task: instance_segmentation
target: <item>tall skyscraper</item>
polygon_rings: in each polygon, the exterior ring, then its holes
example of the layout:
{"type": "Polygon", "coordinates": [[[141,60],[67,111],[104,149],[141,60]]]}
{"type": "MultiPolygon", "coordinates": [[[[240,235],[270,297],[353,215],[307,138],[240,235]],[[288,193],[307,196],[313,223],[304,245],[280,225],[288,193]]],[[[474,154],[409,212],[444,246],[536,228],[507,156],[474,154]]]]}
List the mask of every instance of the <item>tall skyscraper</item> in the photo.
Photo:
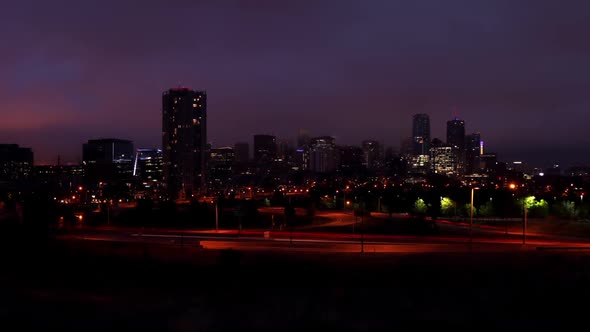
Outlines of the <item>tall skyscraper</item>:
{"type": "Polygon", "coordinates": [[[162,100],[163,105],[162,132],[162,143],[164,154],[163,158],[164,166],[164,183],[170,198],[190,199],[194,195],[205,189],[207,183],[206,176],[208,152],[207,147],[207,96],[205,91],[196,91],[186,88],[173,88],[163,93],[162,100]]]}
{"type": "Polygon", "coordinates": [[[276,137],[271,135],[262,135],[254,135],[254,160],[259,163],[267,163],[272,162],[276,158],[277,154],[277,150],[276,137]]]}
{"type": "Polygon", "coordinates": [[[465,145],[466,153],[466,174],[473,174],[479,170],[479,164],[478,157],[480,156],[483,149],[482,147],[483,142],[481,141],[481,137],[479,133],[474,133],[470,135],[467,135],[465,140],[466,147],[465,145]]]}
{"type": "Polygon", "coordinates": [[[413,128],[412,132],[413,140],[413,149],[414,155],[428,155],[429,153],[431,136],[430,132],[430,120],[428,114],[417,114],[413,116],[413,128]]]}
{"type": "Polygon", "coordinates": [[[461,120],[455,117],[454,119],[447,121],[447,144],[455,147],[461,150],[465,150],[465,124],[464,120],[461,120]]]}
{"type": "Polygon", "coordinates": [[[456,158],[455,158],[457,165],[457,173],[461,174],[465,173],[466,156],[465,143],[465,121],[460,119],[456,117],[454,119],[447,121],[447,144],[455,149],[456,158]]]}

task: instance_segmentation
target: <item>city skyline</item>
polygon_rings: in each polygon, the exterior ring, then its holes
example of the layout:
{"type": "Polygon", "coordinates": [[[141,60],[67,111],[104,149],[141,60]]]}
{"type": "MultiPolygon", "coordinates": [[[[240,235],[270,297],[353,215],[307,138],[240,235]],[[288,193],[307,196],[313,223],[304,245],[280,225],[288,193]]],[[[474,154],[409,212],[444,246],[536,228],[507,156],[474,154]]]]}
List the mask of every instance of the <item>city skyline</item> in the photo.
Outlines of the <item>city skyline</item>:
{"type": "Polygon", "coordinates": [[[149,1],[138,11],[134,4],[107,2],[94,3],[25,1],[6,5],[0,16],[5,51],[0,57],[0,70],[5,74],[0,82],[0,141],[33,148],[38,163],[56,163],[58,153],[64,161],[78,162],[81,158],[80,144],[90,139],[108,136],[133,140],[137,147],[160,147],[160,92],[181,85],[209,92],[209,141],[215,146],[231,146],[261,133],[294,139],[298,129],[306,129],[315,136],[333,135],[340,144],[358,144],[370,138],[398,148],[401,140],[412,134],[408,119],[419,112],[431,116],[432,137],[445,138],[445,123],[456,114],[466,122],[467,133],[480,132],[491,150],[498,153],[503,160],[520,159],[545,166],[555,161],[566,165],[590,163],[589,142],[584,128],[590,119],[587,109],[586,82],[590,67],[584,60],[590,53],[582,38],[590,31],[590,24],[583,18],[588,5],[581,2],[558,4],[549,1],[509,2],[474,2],[461,1],[394,4],[384,1],[358,2],[346,1],[299,2],[287,5],[262,0],[250,5],[181,2],[174,5],[149,1]],[[186,42],[185,31],[196,31],[193,46],[186,42]]]}

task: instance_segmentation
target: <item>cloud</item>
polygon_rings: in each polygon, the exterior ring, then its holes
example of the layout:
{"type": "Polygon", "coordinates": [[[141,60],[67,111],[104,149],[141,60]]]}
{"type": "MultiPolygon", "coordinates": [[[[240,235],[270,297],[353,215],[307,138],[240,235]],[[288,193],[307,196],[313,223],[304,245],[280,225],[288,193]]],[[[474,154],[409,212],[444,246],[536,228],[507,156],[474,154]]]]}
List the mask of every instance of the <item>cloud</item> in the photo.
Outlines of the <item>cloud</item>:
{"type": "MultiPolygon", "coordinates": [[[[466,120],[469,131],[480,130],[488,142],[496,142],[498,150],[509,149],[514,141],[556,146],[574,140],[583,144],[590,143],[585,131],[588,116],[587,78],[590,74],[590,46],[584,41],[590,32],[590,23],[585,17],[590,5],[582,1],[469,1],[465,0],[396,2],[383,0],[365,1],[150,1],[25,1],[5,3],[0,13],[0,115],[4,120],[0,127],[15,130],[39,130],[38,136],[31,132],[27,141],[40,146],[50,136],[62,150],[78,151],[78,141],[55,138],[68,127],[88,128],[87,135],[123,135],[148,145],[160,145],[160,94],[165,89],[179,84],[209,91],[209,140],[224,145],[249,138],[254,132],[272,132],[280,136],[294,136],[298,128],[307,128],[317,135],[334,134],[344,143],[356,143],[366,137],[375,137],[395,146],[409,131],[412,113],[431,113],[434,135],[444,137],[444,127],[454,105],[466,120]]],[[[41,154],[52,155],[51,151],[37,149],[41,154]]]]}

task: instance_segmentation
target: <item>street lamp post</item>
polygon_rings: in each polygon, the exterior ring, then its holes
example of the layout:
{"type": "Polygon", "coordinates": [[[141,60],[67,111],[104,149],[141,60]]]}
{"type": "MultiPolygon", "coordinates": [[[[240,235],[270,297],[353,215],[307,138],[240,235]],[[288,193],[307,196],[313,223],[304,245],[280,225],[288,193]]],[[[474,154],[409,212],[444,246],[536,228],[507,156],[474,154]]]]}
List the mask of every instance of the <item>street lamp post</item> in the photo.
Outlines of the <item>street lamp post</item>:
{"type": "Polygon", "coordinates": [[[473,240],[472,231],[473,225],[474,205],[474,194],[475,190],[479,190],[479,188],[477,187],[473,187],[471,188],[470,203],[470,233],[470,242],[471,244],[473,240]]]}
{"type": "Polygon", "coordinates": [[[346,210],[347,209],[346,192],[349,188],[349,186],[347,186],[342,190],[343,194],[343,210],[346,210]]]}
{"type": "Polygon", "coordinates": [[[523,197],[523,245],[526,245],[526,241],[527,225],[527,214],[526,201],[526,197],[523,197]]]}
{"type": "MultiPolygon", "coordinates": [[[[526,200],[526,196],[522,194],[523,214],[523,223],[522,240],[522,244],[526,246],[527,220],[527,215],[526,200]]],[[[517,185],[513,183],[509,185],[510,190],[515,190],[517,189],[517,185]]]]}
{"type": "Polygon", "coordinates": [[[471,188],[470,208],[470,244],[472,241],[472,227],[473,223],[474,205],[474,188],[471,188]]]}

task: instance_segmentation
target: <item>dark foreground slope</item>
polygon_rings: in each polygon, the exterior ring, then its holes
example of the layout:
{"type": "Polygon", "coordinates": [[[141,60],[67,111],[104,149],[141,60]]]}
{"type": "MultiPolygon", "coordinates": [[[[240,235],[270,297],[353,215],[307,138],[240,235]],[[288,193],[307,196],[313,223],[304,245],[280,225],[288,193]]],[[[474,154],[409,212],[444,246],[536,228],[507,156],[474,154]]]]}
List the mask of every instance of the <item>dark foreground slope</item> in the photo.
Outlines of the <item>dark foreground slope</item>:
{"type": "Polygon", "coordinates": [[[590,293],[590,255],[578,252],[533,252],[477,254],[382,255],[370,254],[320,254],[208,251],[191,248],[154,247],[148,250],[130,245],[95,242],[65,242],[39,241],[44,244],[5,244],[2,253],[2,267],[0,275],[0,329],[16,326],[20,330],[57,330],[98,331],[118,329],[153,331],[227,331],[254,330],[258,331],[345,330],[412,330],[430,328],[449,330],[556,330],[586,322],[588,315],[587,303],[590,293]]]}

